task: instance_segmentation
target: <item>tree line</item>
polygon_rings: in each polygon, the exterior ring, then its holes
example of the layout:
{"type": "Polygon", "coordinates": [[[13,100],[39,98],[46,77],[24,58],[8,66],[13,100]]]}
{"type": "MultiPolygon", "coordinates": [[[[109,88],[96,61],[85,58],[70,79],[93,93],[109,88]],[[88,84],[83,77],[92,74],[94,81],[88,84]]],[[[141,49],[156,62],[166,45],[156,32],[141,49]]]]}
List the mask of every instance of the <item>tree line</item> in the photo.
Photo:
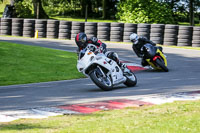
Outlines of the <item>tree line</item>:
{"type": "MultiPolygon", "coordinates": [[[[168,23],[175,24],[179,22],[188,22],[192,25],[200,19],[200,0],[9,0],[11,5],[13,5],[15,10],[15,17],[32,18],[48,18],[52,16],[59,16],[76,17],[83,18],[86,16],[90,18],[112,19],[116,19],[121,22],[140,23],[163,23],[167,24],[168,23]]],[[[0,0],[3,1],[5,0],[0,0]]]]}

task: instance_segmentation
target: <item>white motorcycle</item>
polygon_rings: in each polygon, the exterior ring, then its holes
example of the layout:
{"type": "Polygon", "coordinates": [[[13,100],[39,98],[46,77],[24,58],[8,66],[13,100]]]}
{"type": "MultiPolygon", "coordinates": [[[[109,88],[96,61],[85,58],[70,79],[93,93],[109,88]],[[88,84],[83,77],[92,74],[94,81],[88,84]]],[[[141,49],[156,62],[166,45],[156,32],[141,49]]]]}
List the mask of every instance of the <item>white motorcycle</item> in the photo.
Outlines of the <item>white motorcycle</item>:
{"type": "Polygon", "coordinates": [[[80,51],[77,64],[77,68],[79,72],[81,72],[88,77],[90,77],[93,82],[100,88],[105,91],[108,91],[113,89],[113,86],[123,83],[127,86],[130,87],[135,86],[137,82],[137,79],[134,73],[130,71],[128,68],[124,68],[129,70],[126,71],[127,72],[123,72],[120,67],[119,67],[115,61],[105,56],[103,53],[99,52],[96,46],[92,44],[88,44],[86,48],[80,51]]]}

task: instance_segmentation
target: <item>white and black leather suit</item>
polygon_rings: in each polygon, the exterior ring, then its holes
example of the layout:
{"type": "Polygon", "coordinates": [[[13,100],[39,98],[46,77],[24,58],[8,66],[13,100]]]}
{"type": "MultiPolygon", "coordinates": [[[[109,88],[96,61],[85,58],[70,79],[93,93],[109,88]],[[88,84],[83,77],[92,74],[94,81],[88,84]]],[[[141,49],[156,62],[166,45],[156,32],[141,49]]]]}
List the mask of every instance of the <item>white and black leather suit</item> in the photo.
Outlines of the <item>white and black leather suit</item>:
{"type": "MultiPolygon", "coordinates": [[[[85,47],[78,47],[77,52],[77,53],[81,52],[79,51],[83,49],[87,46],[87,44],[93,44],[98,47],[97,48],[101,49],[99,51],[103,53],[109,58],[113,60],[114,60],[121,68],[123,64],[119,61],[117,54],[118,53],[112,52],[114,51],[109,51],[107,50],[107,46],[106,44],[101,42],[98,38],[94,37],[90,37],[92,38],[88,38],[85,45],[84,45],[85,47]]],[[[76,43],[79,43],[76,41],[75,39],[76,43]]]]}

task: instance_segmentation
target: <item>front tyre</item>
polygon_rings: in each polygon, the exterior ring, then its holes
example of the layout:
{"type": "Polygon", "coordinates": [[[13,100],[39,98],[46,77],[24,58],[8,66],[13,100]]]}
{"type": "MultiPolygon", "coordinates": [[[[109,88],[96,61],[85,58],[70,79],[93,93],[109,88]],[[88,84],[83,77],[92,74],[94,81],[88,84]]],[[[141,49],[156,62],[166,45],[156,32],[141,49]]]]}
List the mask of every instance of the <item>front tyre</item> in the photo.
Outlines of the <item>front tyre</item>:
{"type": "Polygon", "coordinates": [[[165,65],[164,61],[158,58],[157,58],[155,62],[156,62],[156,63],[163,71],[168,72],[169,71],[167,67],[165,65]]]}
{"type": "Polygon", "coordinates": [[[135,86],[137,83],[137,79],[134,73],[130,71],[130,72],[124,74],[125,77],[127,78],[125,82],[124,83],[126,86],[131,87],[135,86]]]}
{"type": "Polygon", "coordinates": [[[113,89],[113,87],[111,79],[109,76],[103,77],[103,75],[97,70],[99,69],[96,69],[92,71],[89,75],[92,81],[100,88],[105,91],[109,91],[113,89]]]}

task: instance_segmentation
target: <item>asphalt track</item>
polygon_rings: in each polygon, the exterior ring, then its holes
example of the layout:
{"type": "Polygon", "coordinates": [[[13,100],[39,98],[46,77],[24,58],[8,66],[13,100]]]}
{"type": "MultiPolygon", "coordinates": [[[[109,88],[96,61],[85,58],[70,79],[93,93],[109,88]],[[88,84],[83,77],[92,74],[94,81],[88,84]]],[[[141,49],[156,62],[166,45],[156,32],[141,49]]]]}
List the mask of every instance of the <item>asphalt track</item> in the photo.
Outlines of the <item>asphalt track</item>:
{"type": "MultiPolygon", "coordinates": [[[[56,106],[59,105],[81,103],[104,100],[127,98],[133,99],[142,97],[147,95],[151,95],[171,93],[194,91],[200,90],[200,51],[194,50],[171,48],[164,47],[164,53],[167,55],[169,72],[157,72],[152,70],[148,70],[136,72],[136,74],[138,81],[137,85],[134,87],[128,88],[123,85],[117,86],[114,90],[110,91],[103,91],[93,84],[90,79],[67,80],[61,81],[50,82],[18,85],[4,86],[0,86],[0,111],[12,110],[21,109],[26,109],[40,107],[56,106]]],[[[29,45],[33,45],[63,50],[74,52],[76,51],[76,46],[73,40],[38,39],[21,38],[7,37],[0,37],[0,40],[29,45]]],[[[132,51],[131,44],[107,43],[108,49],[114,51],[118,53],[121,60],[126,60],[130,61],[134,63],[140,64],[140,60],[132,51]]]]}

